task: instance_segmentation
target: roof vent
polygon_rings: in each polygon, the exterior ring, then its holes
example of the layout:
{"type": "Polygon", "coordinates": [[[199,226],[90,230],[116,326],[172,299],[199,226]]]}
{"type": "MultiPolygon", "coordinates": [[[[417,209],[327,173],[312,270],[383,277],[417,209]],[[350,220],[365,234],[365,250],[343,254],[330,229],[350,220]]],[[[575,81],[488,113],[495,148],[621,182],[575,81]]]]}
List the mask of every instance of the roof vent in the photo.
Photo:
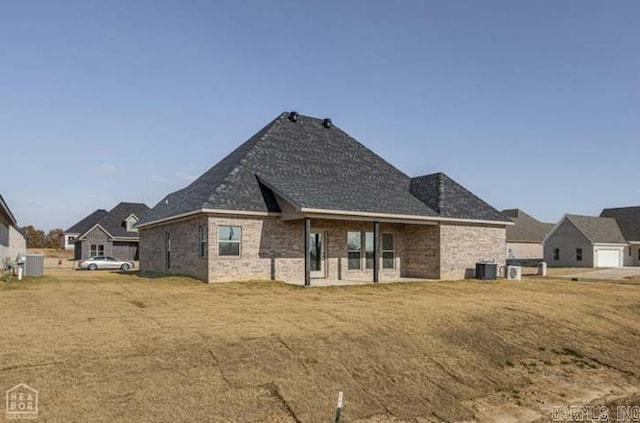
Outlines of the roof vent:
{"type": "Polygon", "coordinates": [[[298,120],[299,114],[297,112],[293,111],[292,110],[289,114],[289,119],[293,122],[297,122],[298,120]]]}
{"type": "Polygon", "coordinates": [[[332,120],[329,118],[325,118],[323,121],[323,126],[326,128],[331,128],[332,124],[332,120]]]}

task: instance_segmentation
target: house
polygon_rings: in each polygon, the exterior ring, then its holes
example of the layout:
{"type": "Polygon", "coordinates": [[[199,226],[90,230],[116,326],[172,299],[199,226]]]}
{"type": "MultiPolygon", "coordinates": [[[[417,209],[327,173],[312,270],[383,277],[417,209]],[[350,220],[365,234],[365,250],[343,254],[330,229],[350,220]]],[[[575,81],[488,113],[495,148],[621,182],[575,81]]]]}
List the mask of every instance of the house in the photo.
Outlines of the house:
{"type": "Polygon", "coordinates": [[[330,121],[292,113],[283,113],[188,186],[165,197],[138,221],[140,236],[140,268],[142,272],[189,275],[207,282],[239,280],[281,280],[308,285],[341,281],[388,281],[406,278],[460,279],[472,274],[476,261],[487,258],[505,263],[505,228],[512,223],[508,218],[442,173],[410,178],[337,127],[330,121]]]}
{"type": "Polygon", "coordinates": [[[98,209],[69,228],[61,235],[60,246],[67,250],[74,249],[75,247],[74,240],[81,235],[90,229],[102,219],[108,212],[103,209],[98,209]]]}
{"type": "Polygon", "coordinates": [[[26,252],[26,239],[24,234],[17,225],[17,221],[2,196],[0,194],[0,270],[4,269],[9,261],[15,260],[18,254],[26,252]]]}
{"type": "Polygon", "coordinates": [[[521,210],[517,209],[512,209],[502,210],[502,214],[510,218],[515,224],[506,228],[507,254],[508,260],[512,260],[521,263],[535,264],[543,260],[543,241],[546,234],[552,230],[555,225],[541,222],[521,210]]]}
{"type": "Polygon", "coordinates": [[[544,243],[544,260],[550,267],[621,267],[627,243],[615,219],[608,217],[569,215],[564,216],[546,237],[544,243]]]}
{"type": "Polygon", "coordinates": [[[99,255],[111,256],[125,260],[138,260],[139,252],[139,234],[135,226],[141,216],[149,210],[147,205],[140,203],[121,202],[110,211],[97,210],[67,230],[64,234],[78,234],[72,241],[74,248],[74,259],[80,260],[99,255]]]}
{"type": "Polygon", "coordinates": [[[640,266],[640,206],[634,207],[608,208],[602,211],[600,217],[607,217],[615,219],[624,237],[628,244],[626,254],[624,254],[624,262],[625,266],[640,266]]]}

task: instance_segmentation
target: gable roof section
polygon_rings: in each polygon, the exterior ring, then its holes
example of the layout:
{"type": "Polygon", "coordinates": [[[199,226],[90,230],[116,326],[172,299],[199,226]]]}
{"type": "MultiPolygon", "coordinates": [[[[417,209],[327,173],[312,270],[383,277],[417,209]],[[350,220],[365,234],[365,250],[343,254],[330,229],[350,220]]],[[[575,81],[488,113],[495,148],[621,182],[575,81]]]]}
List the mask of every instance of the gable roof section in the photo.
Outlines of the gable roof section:
{"type": "Polygon", "coordinates": [[[502,214],[510,218],[515,224],[506,228],[506,238],[508,242],[529,242],[542,243],[546,235],[554,228],[554,224],[541,222],[519,209],[509,209],[505,210],[502,210],[502,214]]]}
{"type": "Polygon", "coordinates": [[[615,219],[611,218],[575,215],[570,215],[568,214],[564,216],[569,221],[589,239],[593,243],[627,244],[615,219]]]}
{"type": "Polygon", "coordinates": [[[129,232],[123,224],[124,220],[133,214],[138,217],[145,214],[150,209],[146,204],[140,203],[121,202],[100,219],[99,224],[102,228],[114,237],[131,238],[138,238],[139,236],[137,232],[133,231],[129,232]]]}
{"type": "MultiPolygon", "coordinates": [[[[275,193],[300,211],[346,212],[428,217],[441,216],[422,199],[411,194],[412,179],[334,125],[325,126],[322,119],[299,115],[295,122],[289,118],[290,113],[283,113],[188,186],[165,197],[138,221],[139,226],[201,211],[216,210],[243,213],[267,214],[281,212],[275,193]]],[[[457,218],[486,219],[508,221],[505,217],[447,178],[446,207],[442,216],[457,218]],[[482,204],[481,213],[474,213],[470,203],[482,204]],[[457,208],[450,200],[463,202],[457,208]]]]}
{"type": "Polygon", "coordinates": [[[612,208],[604,209],[600,215],[602,217],[614,218],[617,222],[623,235],[627,241],[640,241],[640,207],[622,207],[620,208],[612,208]]]}
{"type": "Polygon", "coordinates": [[[9,223],[9,224],[14,226],[18,223],[5,201],[1,194],[0,196],[0,212],[5,218],[9,223]]]}
{"type": "Polygon", "coordinates": [[[77,234],[82,234],[86,232],[98,223],[108,212],[103,209],[98,209],[66,230],[65,229],[64,233],[77,234]]]}
{"type": "Polygon", "coordinates": [[[140,203],[121,202],[108,212],[104,210],[98,210],[65,232],[66,233],[79,233],[81,238],[96,227],[100,227],[105,232],[113,238],[139,238],[139,234],[135,231],[129,232],[123,224],[124,220],[132,215],[140,216],[146,213],[149,209],[146,204],[140,203]],[[76,232],[71,231],[71,229],[81,229],[76,232]]]}
{"type": "Polygon", "coordinates": [[[439,216],[455,218],[494,221],[501,222],[510,221],[507,217],[465,188],[443,173],[436,173],[434,174],[411,178],[410,192],[429,207],[437,212],[439,216]]]}

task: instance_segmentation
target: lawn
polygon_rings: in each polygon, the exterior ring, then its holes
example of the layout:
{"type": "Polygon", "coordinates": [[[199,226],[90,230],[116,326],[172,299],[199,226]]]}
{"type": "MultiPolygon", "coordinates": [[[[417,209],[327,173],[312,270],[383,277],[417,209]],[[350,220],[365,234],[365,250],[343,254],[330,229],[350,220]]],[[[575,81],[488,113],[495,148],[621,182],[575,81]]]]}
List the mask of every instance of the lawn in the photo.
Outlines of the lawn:
{"type": "Polygon", "coordinates": [[[53,422],[100,421],[330,422],[339,390],[344,392],[346,422],[550,421],[552,407],[572,404],[637,403],[640,398],[640,285],[529,279],[519,282],[452,282],[373,285],[306,289],[272,282],[205,284],[186,278],[143,278],[134,273],[86,272],[50,269],[48,277],[0,284],[0,318],[5,325],[0,337],[0,390],[25,382],[39,391],[40,419],[53,422]]]}

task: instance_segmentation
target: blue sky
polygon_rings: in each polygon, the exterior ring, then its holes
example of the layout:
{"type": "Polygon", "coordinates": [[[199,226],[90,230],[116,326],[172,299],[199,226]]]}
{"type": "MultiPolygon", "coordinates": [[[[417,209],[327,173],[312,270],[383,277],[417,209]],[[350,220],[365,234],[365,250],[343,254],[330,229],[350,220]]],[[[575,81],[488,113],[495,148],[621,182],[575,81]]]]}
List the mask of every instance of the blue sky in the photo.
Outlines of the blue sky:
{"type": "Polygon", "coordinates": [[[53,1],[3,2],[0,6],[0,189],[21,224],[33,224],[44,229],[69,226],[97,208],[110,208],[120,201],[143,201],[152,206],[167,193],[185,186],[285,109],[305,114],[328,118],[411,176],[443,171],[498,208],[518,207],[543,220],[556,221],[565,213],[596,214],[605,206],[640,205],[638,141],[640,130],[640,1],[625,1],[348,1],[53,1]]]}

